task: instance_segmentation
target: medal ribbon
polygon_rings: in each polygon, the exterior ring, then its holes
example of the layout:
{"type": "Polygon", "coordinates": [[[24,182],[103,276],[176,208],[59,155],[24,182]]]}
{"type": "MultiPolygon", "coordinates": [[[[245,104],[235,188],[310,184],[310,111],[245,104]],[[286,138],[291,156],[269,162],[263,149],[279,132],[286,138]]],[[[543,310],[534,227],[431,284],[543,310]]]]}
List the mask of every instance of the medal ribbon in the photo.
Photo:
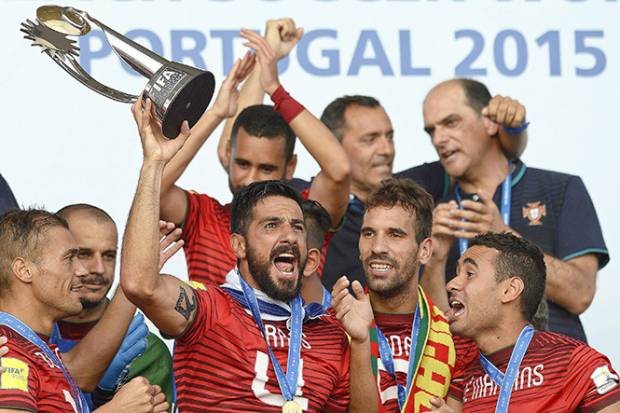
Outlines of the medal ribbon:
{"type": "MultiPolygon", "coordinates": [[[[509,172],[502,184],[501,207],[501,215],[504,222],[508,227],[510,223],[511,191],[512,187],[512,162],[509,162],[509,172]]],[[[468,247],[468,240],[464,238],[458,238],[460,255],[462,255],[468,247]]],[[[455,195],[460,209],[463,210],[462,203],[462,198],[459,186],[456,184],[455,191],[455,195]]],[[[465,222],[465,218],[461,221],[465,222]]]]}
{"type": "Polygon", "coordinates": [[[500,386],[500,391],[495,411],[495,413],[507,413],[514,384],[519,372],[519,368],[533,336],[535,330],[532,326],[526,325],[522,330],[512,352],[505,374],[503,373],[494,365],[480,352],[480,362],[484,370],[496,384],[500,386]]]}
{"type": "Polygon", "coordinates": [[[328,290],[324,287],[323,288],[323,293],[322,306],[325,311],[331,307],[332,296],[328,290]]]}
{"type": "Polygon", "coordinates": [[[303,310],[301,297],[298,295],[294,297],[290,304],[291,308],[291,329],[288,353],[287,370],[285,375],[268,341],[264,325],[261,316],[257,299],[253,290],[239,274],[239,280],[250,310],[265,340],[269,356],[273,365],[277,380],[283,396],[286,401],[293,401],[297,386],[301,347],[302,319],[302,314],[303,310]]]}
{"type": "Polygon", "coordinates": [[[79,413],[89,413],[88,405],[83,394],[66,369],[64,365],[51,348],[28,326],[13,316],[4,312],[0,312],[0,325],[6,325],[15,331],[42,351],[62,372],[69,385],[73,398],[78,405],[77,406],[79,413]]]}
{"type": "Polygon", "coordinates": [[[418,339],[419,337],[421,318],[420,313],[420,306],[418,302],[412,324],[411,341],[411,345],[409,355],[409,361],[407,377],[406,388],[398,382],[394,366],[394,361],[391,348],[387,339],[378,326],[376,328],[378,339],[380,357],[387,371],[397,384],[398,396],[398,401],[401,411],[404,406],[412,386],[415,367],[417,364],[416,360],[418,339]]]}

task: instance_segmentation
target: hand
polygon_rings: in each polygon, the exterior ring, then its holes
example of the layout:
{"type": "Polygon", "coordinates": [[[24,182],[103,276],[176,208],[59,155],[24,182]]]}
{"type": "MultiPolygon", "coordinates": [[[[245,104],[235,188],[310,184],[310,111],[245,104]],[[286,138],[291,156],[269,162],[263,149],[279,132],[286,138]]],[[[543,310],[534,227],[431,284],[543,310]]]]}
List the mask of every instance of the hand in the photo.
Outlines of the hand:
{"type": "Polygon", "coordinates": [[[148,328],[145,323],[143,314],[137,314],[132,321],[129,327],[125,337],[117,353],[113,359],[100,382],[99,381],[98,387],[105,391],[114,391],[125,378],[130,365],[136,357],[140,355],[146,350],[147,342],[148,328]]]}
{"type": "Polygon", "coordinates": [[[159,220],[160,234],[160,248],[159,271],[161,271],[166,262],[183,247],[184,241],[180,239],[182,232],[181,228],[176,228],[175,223],[159,220]]]}
{"type": "MultiPolygon", "coordinates": [[[[6,346],[8,340],[6,336],[0,336],[0,358],[1,358],[6,355],[9,351],[8,346],[6,346]]],[[[0,366],[0,374],[5,371],[5,368],[0,366]]]]}
{"type": "Polygon", "coordinates": [[[241,37],[245,39],[246,41],[244,45],[255,50],[257,59],[260,69],[260,82],[261,86],[266,93],[270,95],[280,86],[277,70],[277,58],[274,51],[264,38],[252,31],[247,29],[241,29],[241,37]]]}
{"type": "Polygon", "coordinates": [[[265,37],[267,41],[275,51],[277,59],[279,60],[287,56],[303,36],[304,28],[297,28],[293,19],[289,18],[283,18],[279,19],[268,20],[266,24],[265,37]]]}
{"type": "Polygon", "coordinates": [[[155,413],[164,412],[168,412],[169,408],[169,405],[166,400],[166,396],[159,385],[152,385],[153,399],[153,412],[155,413]]]}
{"type": "Polygon", "coordinates": [[[454,224],[456,231],[457,237],[471,239],[479,234],[490,232],[503,232],[510,231],[510,228],[504,224],[500,211],[497,206],[490,197],[479,195],[480,201],[466,200],[462,201],[461,205],[463,209],[458,209],[452,212],[453,217],[457,220],[454,224]]]}
{"type": "Polygon", "coordinates": [[[186,120],[182,124],[180,134],[174,139],[169,139],[165,138],[161,130],[161,126],[158,121],[153,109],[151,100],[147,98],[145,106],[142,103],[142,97],[139,97],[137,101],[132,105],[132,112],[139,131],[143,149],[144,162],[150,161],[167,163],[181,148],[189,136],[190,130],[186,120]]]}
{"type": "Polygon", "coordinates": [[[455,237],[458,235],[454,229],[457,222],[454,217],[454,211],[458,210],[458,204],[454,201],[449,201],[451,202],[438,204],[433,211],[432,240],[432,255],[431,259],[435,262],[444,261],[446,260],[455,237]]]}
{"type": "Polygon", "coordinates": [[[496,95],[491,99],[486,107],[482,109],[481,114],[499,125],[506,127],[515,128],[520,126],[525,122],[526,116],[526,108],[519,101],[506,96],[496,95]]]}
{"type": "Polygon", "coordinates": [[[357,281],[352,282],[352,287],[355,297],[348,291],[349,281],[346,276],[342,276],[335,284],[332,291],[332,304],[337,318],[341,323],[353,341],[363,342],[369,339],[369,332],[374,316],[371,304],[360,283],[357,281]]]}
{"type": "Polygon", "coordinates": [[[431,413],[454,413],[454,410],[446,404],[446,402],[441,398],[437,397],[433,397],[430,401],[432,409],[431,413]]]}
{"type": "MultiPolygon", "coordinates": [[[[142,377],[136,377],[126,384],[117,392],[112,400],[104,406],[111,411],[122,413],[143,413],[162,412],[162,405],[159,386],[152,386],[146,378],[142,377]]],[[[165,400],[163,404],[167,405],[165,400]]]]}
{"type": "Polygon", "coordinates": [[[235,115],[237,111],[238,105],[239,92],[238,88],[240,84],[251,72],[255,65],[256,60],[254,54],[248,51],[242,59],[237,59],[220,87],[218,94],[214,103],[210,110],[216,116],[220,118],[229,118],[235,115]]]}

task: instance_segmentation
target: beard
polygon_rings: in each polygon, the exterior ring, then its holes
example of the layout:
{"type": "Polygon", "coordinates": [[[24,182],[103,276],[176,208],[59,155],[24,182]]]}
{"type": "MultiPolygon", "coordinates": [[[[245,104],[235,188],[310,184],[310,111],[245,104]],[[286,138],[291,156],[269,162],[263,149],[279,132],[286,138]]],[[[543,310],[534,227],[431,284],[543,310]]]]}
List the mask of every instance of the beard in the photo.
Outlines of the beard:
{"type": "Polygon", "coordinates": [[[272,299],[288,303],[292,299],[299,294],[301,289],[302,273],[298,274],[297,278],[290,280],[275,280],[271,277],[270,272],[271,263],[274,257],[284,251],[292,251],[295,256],[299,264],[299,272],[305,267],[306,259],[302,259],[297,245],[285,246],[276,247],[271,253],[269,259],[265,259],[262,255],[255,253],[251,245],[247,242],[247,252],[248,268],[250,273],[261,290],[272,299]]]}
{"type": "Polygon", "coordinates": [[[92,274],[82,280],[83,284],[92,284],[102,286],[108,286],[104,294],[99,298],[92,298],[88,296],[84,296],[79,299],[82,305],[84,310],[89,310],[97,307],[107,300],[107,295],[110,290],[111,286],[111,281],[101,275],[96,274],[92,274]]]}
{"type": "Polygon", "coordinates": [[[407,289],[407,287],[413,278],[417,276],[420,264],[417,258],[417,251],[411,257],[407,259],[401,269],[401,265],[394,259],[387,255],[377,254],[373,254],[364,260],[364,268],[370,267],[370,261],[375,260],[379,260],[387,262],[392,265],[396,276],[385,282],[378,281],[372,277],[366,276],[366,281],[369,289],[375,294],[384,299],[392,298],[397,296],[407,289]]]}

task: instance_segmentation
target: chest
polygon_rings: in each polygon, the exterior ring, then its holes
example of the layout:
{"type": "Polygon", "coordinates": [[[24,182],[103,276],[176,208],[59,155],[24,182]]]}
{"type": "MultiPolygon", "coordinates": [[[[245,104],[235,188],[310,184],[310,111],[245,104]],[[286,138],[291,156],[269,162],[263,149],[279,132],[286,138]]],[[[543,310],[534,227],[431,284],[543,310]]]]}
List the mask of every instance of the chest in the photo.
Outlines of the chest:
{"type": "Polygon", "coordinates": [[[36,365],[37,375],[37,391],[36,398],[38,411],[43,412],[51,412],[55,413],[60,412],[79,412],[79,395],[73,391],[60,367],[46,355],[42,352],[38,351],[34,351],[33,356],[36,365]]]}

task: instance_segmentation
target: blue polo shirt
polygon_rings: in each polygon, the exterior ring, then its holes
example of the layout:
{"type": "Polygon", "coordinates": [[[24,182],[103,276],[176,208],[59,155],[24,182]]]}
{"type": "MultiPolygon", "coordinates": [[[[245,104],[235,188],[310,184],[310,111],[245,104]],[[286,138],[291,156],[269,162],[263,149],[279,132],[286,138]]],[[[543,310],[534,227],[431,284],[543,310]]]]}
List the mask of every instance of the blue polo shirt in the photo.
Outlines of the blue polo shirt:
{"type": "MultiPolygon", "coordinates": [[[[357,197],[351,195],[349,203],[342,226],[334,235],[329,244],[327,252],[322,281],[327,290],[331,291],[335,282],[343,275],[347,275],[350,281],[357,280],[364,286],[366,285],[363,268],[359,258],[359,250],[358,245],[365,207],[357,197]]],[[[439,161],[420,165],[395,174],[396,177],[413,179],[434,197],[435,202],[448,194],[449,179],[439,161]]],[[[293,179],[291,184],[300,190],[307,188],[309,183],[300,179],[293,179]]]]}
{"type": "MultiPolygon", "coordinates": [[[[583,182],[580,177],[557,172],[527,167],[520,161],[515,161],[512,176],[510,226],[525,238],[535,243],[547,254],[565,261],[588,254],[595,254],[599,262],[599,268],[603,268],[609,261],[609,256],[594,206],[583,182]]],[[[578,315],[572,314],[552,301],[548,301],[549,307],[548,327],[550,331],[561,333],[586,342],[586,336],[578,315]]],[[[446,280],[452,279],[456,272],[456,264],[459,257],[458,241],[454,242],[450,252],[446,269],[446,280]]],[[[450,189],[440,202],[456,200],[454,189],[450,189]]],[[[495,192],[494,201],[500,207],[502,189],[500,184],[495,192]]],[[[464,198],[474,194],[463,193],[464,198]]]]}
{"type": "Polygon", "coordinates": [[[0,216],[6,211],[10,209],[14,209],[18,208],[17,202],[8,184],[4,178],[0,174],[0,216]]]}

